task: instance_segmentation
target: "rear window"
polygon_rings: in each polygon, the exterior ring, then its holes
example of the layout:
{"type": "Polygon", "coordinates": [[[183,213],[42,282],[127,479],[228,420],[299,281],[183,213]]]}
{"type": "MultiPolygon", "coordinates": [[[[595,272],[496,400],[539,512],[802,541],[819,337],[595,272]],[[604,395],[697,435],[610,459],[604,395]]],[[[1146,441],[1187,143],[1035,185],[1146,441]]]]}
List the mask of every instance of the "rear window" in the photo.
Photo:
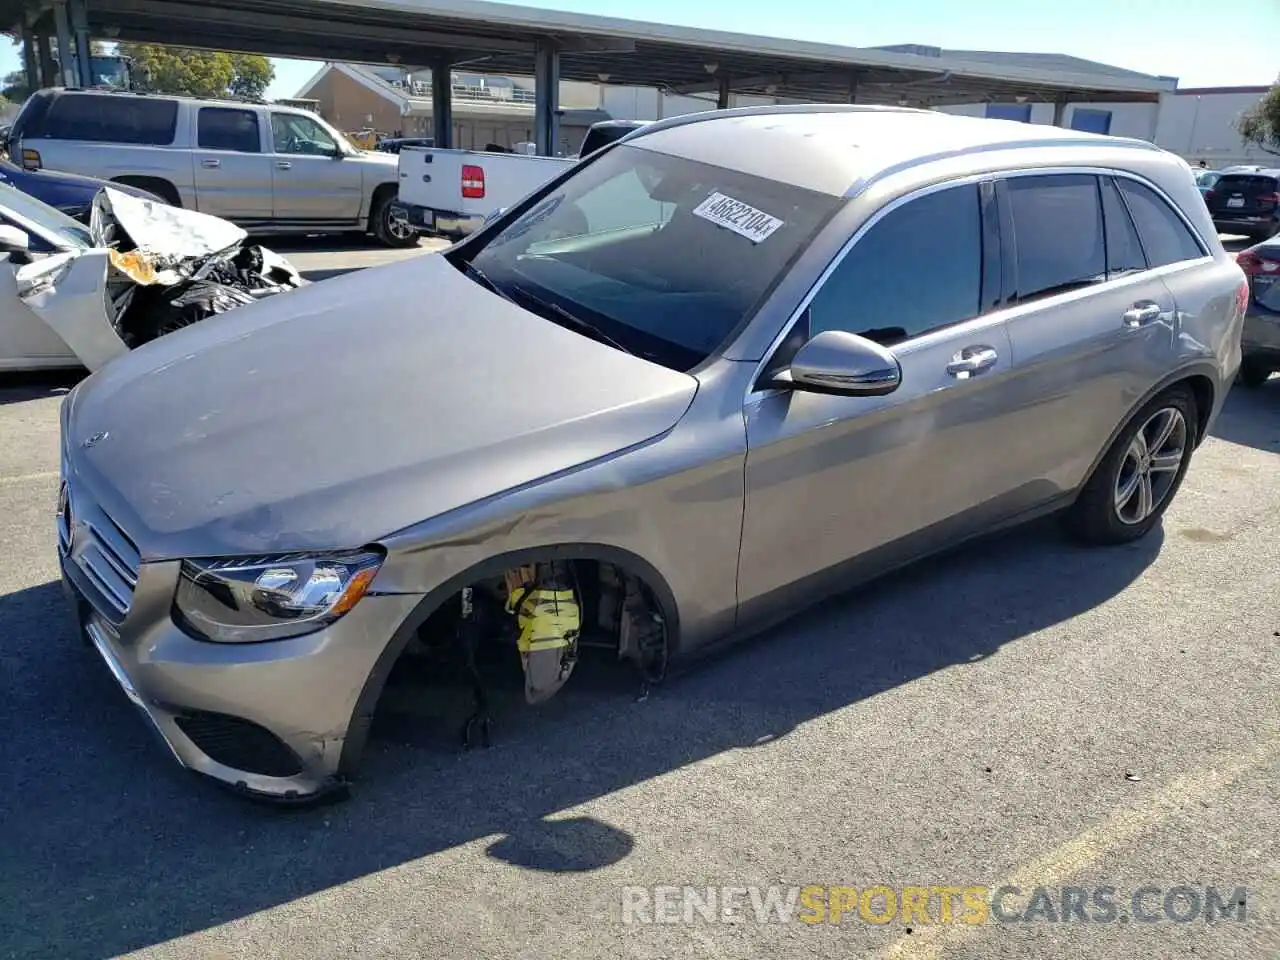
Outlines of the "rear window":
{"type": "Polygon", "coordinates": [[[840,198],[623,143],[583,166],[503,228],[471,260],[495,285],[533,311],[556,323],[557,312],[567,311],[587,321],[632,352],[677,369],[691,369],[721,347],[746,320],[842,202],[840,198]]]}
{"type": "Polygon", "coordinates": [[[1246,195],[1254,195],[1276,193],[1279,185],[1276,177],[1250,174],[1246,175],[1235,174],[1222,176],[1215,185],[1214,190],[1219,193],[1242,193],[1246,195]]]}
{"type": "Polygon", "coordinates": [[[178,103],[173,100],[140,96],[115,95],[63,94],[54,98],[39,124],[39,130],[24,130],[24,135],[50,139],[144,145],[170,145],[174,140],[178,103]]]}

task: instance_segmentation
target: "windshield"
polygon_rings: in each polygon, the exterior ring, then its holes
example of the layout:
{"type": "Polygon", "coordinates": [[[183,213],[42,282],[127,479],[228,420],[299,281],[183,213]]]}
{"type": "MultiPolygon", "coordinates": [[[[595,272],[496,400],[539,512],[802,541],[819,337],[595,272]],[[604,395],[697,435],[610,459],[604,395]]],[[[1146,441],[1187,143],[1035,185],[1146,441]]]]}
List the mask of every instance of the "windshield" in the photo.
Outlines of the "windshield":
{"type": "MultiPolygon", "coordinates": [[[[82,249],[94,246],[91,233],[85,226],[58,210],[26,194],[7,184],[0,183],[0,213],[34,224],[48,234],[57,238],[65,246],[82,249]]],[[[15,222],[14,226],[24,226],[19,222],[15,222]]]]}
{"type": "Polygon", "coordinates": [[[721,348],[770,291],[816,232],[843,202],[839,198],[625,144],[586,165],[499,232],[471,257],[471,265],[500,293],[550,320],[567,325],[648,359],[681,370],[691,369],[721,348]]]}

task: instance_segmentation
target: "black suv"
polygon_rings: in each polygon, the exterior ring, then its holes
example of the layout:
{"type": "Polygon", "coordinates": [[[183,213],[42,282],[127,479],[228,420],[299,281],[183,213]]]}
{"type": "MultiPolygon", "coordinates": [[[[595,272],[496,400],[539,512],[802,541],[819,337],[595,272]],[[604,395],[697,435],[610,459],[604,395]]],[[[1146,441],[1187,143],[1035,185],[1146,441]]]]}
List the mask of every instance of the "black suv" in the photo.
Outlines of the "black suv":
{"type": "Polygon", "coordinates": [[[1225,173],[1204,196],[1205,201],[1216,228],[1221,233],[1245,235],[1257,240],[1264,240],[1280,234],[1280,170],[1266,169],[1254,172],[1240,173],[1225,173]]]}

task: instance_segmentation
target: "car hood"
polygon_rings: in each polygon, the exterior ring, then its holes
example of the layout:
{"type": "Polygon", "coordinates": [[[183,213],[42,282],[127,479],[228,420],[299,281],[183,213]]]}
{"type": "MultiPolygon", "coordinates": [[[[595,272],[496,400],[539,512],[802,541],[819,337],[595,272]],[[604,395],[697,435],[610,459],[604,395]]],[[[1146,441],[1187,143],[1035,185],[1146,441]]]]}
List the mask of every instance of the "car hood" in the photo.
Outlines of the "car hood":
{"type": "Polygon", "coordinates": [[[150,559],[357,547],[425,519],[654,438],[676,425],[696,393],[695,378],[631,356],[540,318],[479,287],[438,254],[344,276],[235,310],[215,322],[173,332],[114,361],[76,387],[66,404],[64,428],[65,466],[150,559]]]}

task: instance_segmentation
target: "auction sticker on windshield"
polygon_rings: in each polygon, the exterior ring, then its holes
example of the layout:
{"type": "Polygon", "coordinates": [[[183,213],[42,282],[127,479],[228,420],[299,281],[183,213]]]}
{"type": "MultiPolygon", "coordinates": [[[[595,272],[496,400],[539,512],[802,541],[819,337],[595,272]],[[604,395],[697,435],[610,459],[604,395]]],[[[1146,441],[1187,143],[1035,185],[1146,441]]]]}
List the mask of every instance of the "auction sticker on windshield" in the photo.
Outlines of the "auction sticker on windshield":
{"type": "Polygon", "coordinates": [[[732,231],[757,243],[766,239],[785,222],[747,204],[715,191],[692,211],[694,215],[732,231]]]}

